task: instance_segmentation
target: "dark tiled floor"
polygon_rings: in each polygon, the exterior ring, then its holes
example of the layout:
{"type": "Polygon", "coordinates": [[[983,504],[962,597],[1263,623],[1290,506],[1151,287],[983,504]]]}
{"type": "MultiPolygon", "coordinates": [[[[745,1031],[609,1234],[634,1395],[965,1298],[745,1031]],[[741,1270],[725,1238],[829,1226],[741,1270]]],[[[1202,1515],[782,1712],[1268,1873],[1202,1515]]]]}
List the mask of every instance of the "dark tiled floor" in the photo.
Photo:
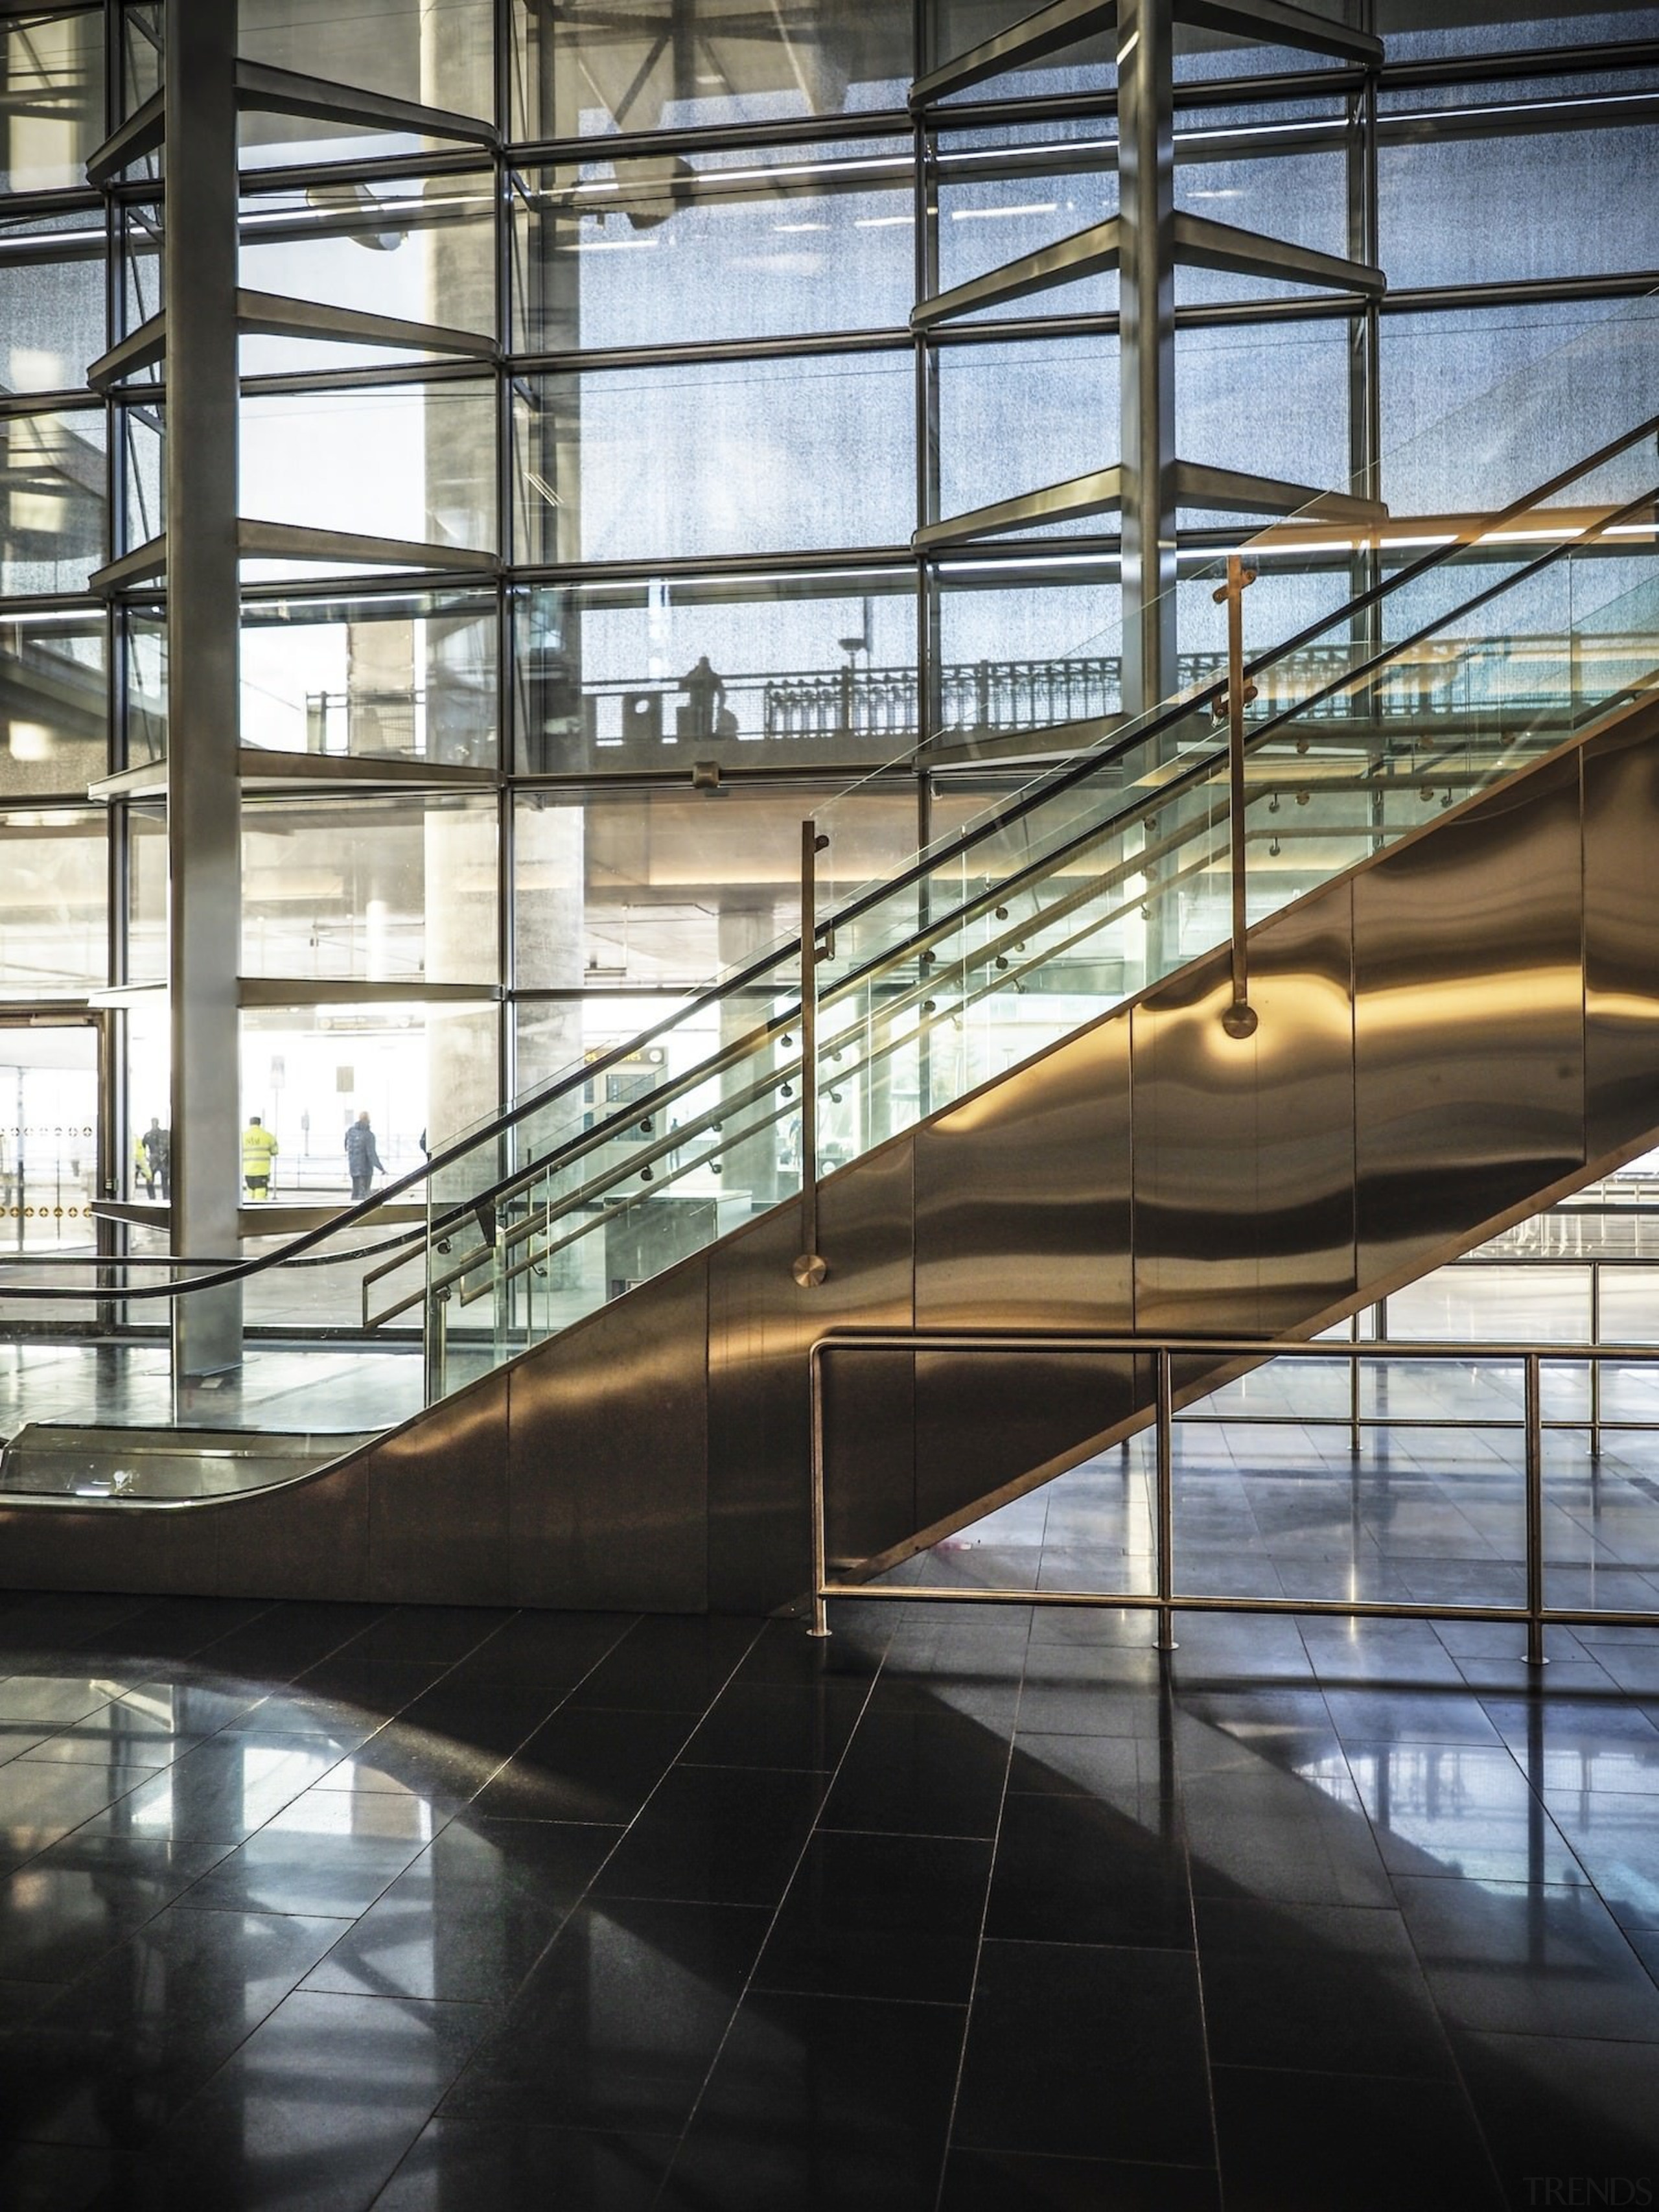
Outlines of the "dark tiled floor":
{"type": "Polygon", "coordinates": [[[1344,2212],[1345,2207],[1528,2208],[1620,2185],[1659,2195],[1659,1698],[1619,1686],[1659,1656],[1659,1640],[1613,1629],[1562,1637],[1541,1692],[1512,1669],[1514,1629],[1188,1618],[1172,1658],[1152,1652],[1144,1615],[862,1605],[842,1608],[828,1647],[789,1624],[16,1595],[0,1607],[0,2204],[34,2212],[250,2207],[473,2212],[516,2206],[755,2212],[1344,2212]]]}

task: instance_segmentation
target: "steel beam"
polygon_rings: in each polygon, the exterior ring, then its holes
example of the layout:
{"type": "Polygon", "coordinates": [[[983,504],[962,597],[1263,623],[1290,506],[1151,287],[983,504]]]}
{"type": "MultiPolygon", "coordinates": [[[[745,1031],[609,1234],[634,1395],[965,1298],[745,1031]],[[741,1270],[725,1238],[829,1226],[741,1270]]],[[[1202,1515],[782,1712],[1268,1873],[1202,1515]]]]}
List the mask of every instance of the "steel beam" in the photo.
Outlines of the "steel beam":
{"type": "Polygon", "coordinates": [[[94,390],[104,391],[162,360],[167,350],[167,325],[165,313],[158,313],[141,325],[87,367],[87,383],[94,390]]]}
{"type": "Polygon", "coordinates": [[[1345,494],[1253,474],[1177,460],[1171,470],[1176,505],[1247,514],[1296,515],[1361,528],[1378,526],[1389,519],[1386,505],[1345,494]]]}
{"type": "Polygon", "coordinates": [[[1090,33],[1109,27],[1119,13],[1115,0],[1052,0],[1052,3],[916,80],[908,98],[913,111],[1073,45],[1090,33]]]}
{"type": "Polygon", "coordinates": [[[327,340],[458,355],[493,361],[498,349],[492,336],[261,292],[242,289],[237,293],[237,318],[243,331],[264,335],[327,340]]]}
{"type": "Polygon", "coordinates": [[[1350,290],[1369,297],[1380,297],[1386,289],[1386,277],[1379,268],[1181,211],[1173,218],[1173,248],[1176,263],[1230,273],[1350,290]]]}
{"type": "Polygon", "coordinates": [[[1039,292],[1117,268],[1119,258],[1119,220],[1115,216],[1030,252],[917,305],[910,318],[912,330],[928,330],[951,318],[1017,301],[1039,292]]]}
{"type": "Polygon", "coordinates": [[[168,544],[166,534],[152,539],[94,570],[88,577],[88,589],[96,595],[106,597],[134,584],[152,580],[166,573],[168,564],[168,544]]]}
{"type": "Polygon", "coordinates": [[[235,91],[239,108],[312,119],[351,123],[366,128],[402,131],[490,146],[497,137],[491,122],[298,72],[244,59],[236,64],[235,91]]]}
{"type": "Polygon", "coordinates": [[[1286,46],[1370,66],[1380,66],[1384,57],[1382,40],[1281,0],[1175,0],[1175,18],[1184,24],[1270,44],[1286,46]]]}
{"type": "MultiPolygon", "coordinates": [[[[235,1251],[240,1182],[238,984],[240,921],[237,488],[237,349],[238,166],[235,10],[218,0],[169,0],[164,30],[167,88],[166,309],[168,337],[166,458],[167,517],[169,972],[172,1056],[172,1249],[183,1253],[235,1251]]],[[[240,1363],[242,1293],[237,1284],[174,1302],[172,1326],[175,1393],[194,1378],[240,1363]]]]}
{"type": "Polygon", "coordinates": [[[161,147],[166,131],[165,87],[152,94],[86,161],[88,183],[98,188],[109,183],[134,161],[161,147]]]}
{"type": "Polygon", "coordinates": [[[309,561],[339,565],[357,563],[427,570],[436,569],[494,575],[501,567],[497,555],[479,550],[328,530],[247,518],[238,527],[238,548],[241,557],[309,561]]]}
{"type": "Polygon", "coordinates": [[[1122,471],[1113,465],[976,509],[964,512],[917,531],[911,540],[915,551],[926,551],[1057,521],[1079,519],[1117,509],[1123,502],[1122,471]]]}

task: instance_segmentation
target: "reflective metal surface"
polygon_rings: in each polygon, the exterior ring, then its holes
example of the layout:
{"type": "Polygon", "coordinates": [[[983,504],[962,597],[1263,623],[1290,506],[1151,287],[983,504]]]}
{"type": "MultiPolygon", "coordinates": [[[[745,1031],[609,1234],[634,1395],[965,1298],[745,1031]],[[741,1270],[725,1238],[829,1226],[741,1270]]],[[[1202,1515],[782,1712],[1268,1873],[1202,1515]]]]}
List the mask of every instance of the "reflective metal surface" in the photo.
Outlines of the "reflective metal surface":
{"type": "Polygon", "coordinates": [[[641,1287],[643,1292],[610,1304],[509,1370],[508,1455],[513,1601],[523,1604],[599,1607],[629,1603],[647,1609],[700,1611],[707,1602],[708,1464],[706,1414],[708,1261],[700,1255],[641,1287]]]}
{"type": "Polygon", "coordinates": [[[1354,1113],[1348,895],[1341,884],[1260,928],[1251,939],[1250,1002],[1260,1020],[1251,1037],[1232,1038],[1223,1025],[1232,989],[1227,952],[1187,969],[1133,1009],[1135,1326],[1143,1332],[1221,1328],[1268,1333],[1293,1328],[1349,1298],[1355,1286],[1353,1201],[1354,1113]]]}
{"type": "MultiPolygon", "coordinates": [[[[1659,750],[1659,709],[1650,702],[1612,730],[1515,777],[1256,927],[1249,941],[1254,1037],[1227,1036],[1228,954],[1217,952],[825,1182],[820,1209],[826,1282],[804,1290],[790,1278],[799,1213],[783,1206],[592,1316],[479,1387],[319,1474],[239,1501],[0,1507],[12,1584],[478,1599],[507,1587],[516,1602],[718,1610],[785,1604],[807,1585],[810,1515],[807,1347],[836,1326],[1293,1333],[1320,1327],[1653,1140],[1659,1090],[1643,1077],[1654,1007],[1643,974],[1648,809],[1659,750]]],[[[1075,1461],[1151,1411],[1151,1361],[1061,1349],[1007,1357],[931,1349],[894,1345],[837,1399],[828,1552],[842,1564],[894,1554],[1075,1461]]],[[[1183,1361],[1178,1392],[1213,1379],[1220,1346],[1183,1361]]]]}
{"type": "Polygon", "coordinates": [[[1659,937],[1659,872],[1652,864],[1652,825],[1659,817],[1659,750],[1634,726],[1587,744],[1582,750],[1585,1028],[1585,1117],[1588,1151],[1595,1158],[1626,1146],[1659,1089],[1659,966],[1653,956],[1659,937]]]}
{"type": "Polygon", "coordinates": [[[1571,753],[1522,775],[1360,870],[1352,883],[1356,990],[1356,1201],[1361,1281],[1403,1278],[1447,1242],[1539,1197],[1584,1165],[1582,888],[1577,760],[1571,753]]]}
{"type": "MultiPolygon", "coordinates": [[[[718,1245],[708,1255],[709,1599],[717,1611],[775,1605],[798,1589],[806,1534],[808,1449],[805,1365],[811,1343],[823,1329],[875,1315],[902,1327],[912,1321],[912,1146],[906,1138],[827,1179],[819,1191],[819,1236],[831,1266],[822,1285],[802,1290],[789,1275],[796,1212],[790,1206],[718,1245]]],[[[908,1363],[902,1360],[849,1381],[857,1395],[847,1409],[858,1452],[843,1474],[839,1522],[830,1536],[837,1555],[863,1559],[915,1528],[908,1363]]]]}

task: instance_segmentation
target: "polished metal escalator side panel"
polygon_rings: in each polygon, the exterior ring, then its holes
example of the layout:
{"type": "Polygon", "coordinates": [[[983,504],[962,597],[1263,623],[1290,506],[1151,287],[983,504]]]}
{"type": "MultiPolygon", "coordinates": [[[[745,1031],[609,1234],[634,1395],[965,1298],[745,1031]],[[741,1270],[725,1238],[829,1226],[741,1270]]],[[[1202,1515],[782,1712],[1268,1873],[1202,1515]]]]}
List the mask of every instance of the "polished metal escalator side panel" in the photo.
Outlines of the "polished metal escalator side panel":
{"type": "Polygon", "coordinates": [[[1659,866],[1655,865],[1655,841],[1659,822],[1659,745],[1645,739],[1638,721],[1583,750],[1583,783],[1586,1149],[1592,1158],[1619,1148],[1659,1090],[1659,866]]]}
{"type": "MultiPolygon", "coordinates": [[[[1121,1022],[1096,1025],[921,1126],[915,1133],[915,1323],[921,1328],[1072,1327],[1126,1330],[1133,1327],[1128,1028],[1121,1022]]],[[[1012,1462],[1034,1468],[1129,1413],[1137,1401],[1129,1363],[1055,1354],[1017,1356],[930,1352],[916,1360],[916,1505],[921,1526],[956,1508],[965,1484],[988,1490],[1008,1479],[1012,1462]]]]}
{"type": "MultiPolygon", "coordinates": [[[[710,1604],[718,1610],[745,1611],[778,1603],[781,1566],[797,1557],[805,1497],[799,1477],[810,1463],[807,1399],[800,1386],[811,1345],[826,1327],[861,1325],[866,1313],[879,1325],[908,1328],[914,1322],[913,1140],[906,1134],[826,1182],[819,1193],[818,1242],[837,1255],[828,1279],[816,1289],[800,1289],[789,1269],[800,1247],[800,1208],[791,1203],[709,1251],[708,1376],[710,1604]]],[[[830,1543],[834,1557],[860,1559],[894,1541],[906,1515],[915,1527],[913,1359],[902,1354],[872,1359],[864,1373],[837,1377],[834,1418],[844,1447],[838,1449],[830,1543]]]]}
{"type": "MultiPolygon", "coordinates": [[[[1219,963],[1202,960],[828,1179],[819,1212],[830,1280],[804,1293],[790,1279],[799,1209],[778,1208],[332,1468],[247,1498],[97,1507],[0,1500],[0,1537],[12,1586],[432,1599],[500,1591],[520,1603],[696,1608],[787,1603],[808,1581],[805,1344],[841,1321],[902,1326],[947,1311],[1024,1326],[1062,1326],[1084,1306],[1116,1316],[1133,1267],[1138,1328],[1204,1326],[1311,1333],[1647,1147],[1659,1133],[1659,901],[1648,855],[1659,784],[1659,702],[1654,701],[1457,809],[1256,927],[1249,943],[1263,1023],[1252,1052],[1203,1034],[1219,963]],[[1343,938],[1348,939],[1357,1267],[1345,1266],[1343,938]],[[1066,1221],[1068,1190],[1089,1227],[1066,1221]],[[1122,1201],[1126,1125],[1132,1203],[1122,1201]],[[1137,1031],[1155,1048],[1138,1066],[1137,1031]]],[[[839,1556],[896,1527],[908,1549],[1083,1457],[1146,1408],[1145,1375],[1127,1392],[1066,1379],[1036,1441],[1003,1403],[976,1403],[962,1370],[924,1376],[913,1402],[903,1355],[838,1417],[839,1556]]]]}
{"type": "Polygon", "coordinates": [[[1582,872],[1579,756],[1558,757],[1388,853],[1352,877],[1357,1100],[1356,1198],[1360,1283],[1418,1272],[1459,1224],[1490,1220],[1581,1171],[1585,1164],[1582,872]]]}

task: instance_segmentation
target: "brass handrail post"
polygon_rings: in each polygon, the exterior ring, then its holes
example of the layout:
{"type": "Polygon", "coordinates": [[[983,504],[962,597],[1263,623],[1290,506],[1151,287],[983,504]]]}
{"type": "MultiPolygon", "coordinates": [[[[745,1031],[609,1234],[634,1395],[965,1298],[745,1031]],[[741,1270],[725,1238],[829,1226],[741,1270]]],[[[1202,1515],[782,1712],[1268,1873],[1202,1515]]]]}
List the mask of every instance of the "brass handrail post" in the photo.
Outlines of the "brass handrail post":
{"type": "Polygon", "coordinates": [[[829,838],[817,832],[815,821],[810,817],[801,823],[800,1022],[801,1056],[801,1250],[792,1264],[793,1279],[800,1288],[817,1287],[827,1276],[828,1266],[817,1251],[817,1110],[816,862],[817,852],[828,847],[829,838]]]}
{"type": "Polygon", "coordinates": [[[1524,1407],[1525,1411],[1527,1663],[1536,1668],[1544,1665],[1543,1451],[1541,1404],[1541,1358],[1536,1352],[1529,1352],[1525,1358],[1524,1407]]]}
{"type": "Polygon", "coordinates": [[[1227,556],[1227,581],[1212,593],[1213,600],[1226,606],[1228,676],[1225,693],[1215,711],[1226,714],[1229,738],[1229,815],[1231,886],[1231,998],[1221,1021],[1228,1035],[1242,1041],[1255,1033],[1259,1019],[1248,998],[1245,838],[1244,713],[1257,690],[1243,680],[1243,593],[1255,580],[1255,571],[1246,567],[1240,555],[1227,556]]]}
{"type": "Polygon", "coordinates": [[[1156,1429],[1156,1564],[1158,1606],[1156,1648],[1166,1652],[1177,1649],[1174,1633],[1173,1588],[1173,1444],[1174,1405],[1171,1355],[1167,1348],[1160,1348],[1155,1354],[1156,1429]]]}

